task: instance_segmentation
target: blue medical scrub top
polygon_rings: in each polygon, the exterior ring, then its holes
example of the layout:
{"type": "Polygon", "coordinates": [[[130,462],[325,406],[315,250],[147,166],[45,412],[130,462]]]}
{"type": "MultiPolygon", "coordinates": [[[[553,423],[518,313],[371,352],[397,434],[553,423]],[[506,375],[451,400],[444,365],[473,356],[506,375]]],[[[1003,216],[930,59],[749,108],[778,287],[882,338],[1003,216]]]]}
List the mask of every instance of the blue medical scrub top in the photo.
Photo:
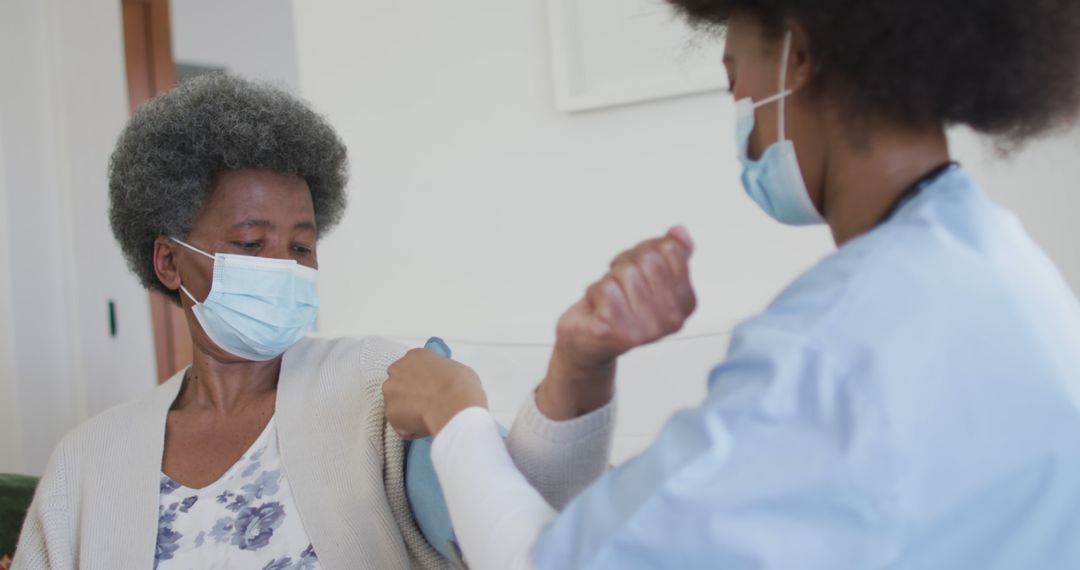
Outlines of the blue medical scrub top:
{"type": "Polygon", "coordinates": [[[1058,271],[1010,213],[991,202],[961,168],[940,176],[874,231],[849,242],[798,279],[762,313],[737,328],[726,360],[710,373],[708,398],[698,407],[673,416],[649,449],[589,487],[542,533],[533,555],[540,569],[596,568],[827,569],[1080,569],[1080,304],[1058,271]]]}

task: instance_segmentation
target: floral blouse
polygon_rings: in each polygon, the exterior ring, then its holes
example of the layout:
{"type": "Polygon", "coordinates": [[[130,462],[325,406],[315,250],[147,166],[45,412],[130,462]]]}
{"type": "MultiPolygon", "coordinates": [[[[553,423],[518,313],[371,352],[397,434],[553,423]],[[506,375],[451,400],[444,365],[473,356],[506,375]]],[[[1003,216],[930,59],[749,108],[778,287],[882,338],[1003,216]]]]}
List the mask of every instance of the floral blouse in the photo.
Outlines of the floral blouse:
{"type": "Polygon", "coordinates": [[[281,467],[275,423],[273,417],[262,433],[248,451],[217,481],[201,489],[190,489],[161,474],[159,520],[154,568],[162,570],[246,568],[269,570],[315,570],[320,568],[319,561],[297,512],[291,490],[281,467]]]}

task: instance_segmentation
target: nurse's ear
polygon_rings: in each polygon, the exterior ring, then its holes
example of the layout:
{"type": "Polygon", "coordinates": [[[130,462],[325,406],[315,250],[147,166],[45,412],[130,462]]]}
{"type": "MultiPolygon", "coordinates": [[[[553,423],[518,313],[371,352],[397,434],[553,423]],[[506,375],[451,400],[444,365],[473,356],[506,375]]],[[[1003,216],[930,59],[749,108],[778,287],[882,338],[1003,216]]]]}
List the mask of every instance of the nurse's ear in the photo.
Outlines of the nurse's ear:
{"type": "MultiPolygon", "coordinates": [[[[785,32],[780,34],[782,39],[784,33],[790,32],[791,40],[787,71],[786,88],[796,93],[807,89],[813,78],[815,65],[810,50],[809,37],[803,24],[797,20],[789,18],[784,22],[785,32]]],[[[783,44],[781,40],[781,50],[783,44]]]]}

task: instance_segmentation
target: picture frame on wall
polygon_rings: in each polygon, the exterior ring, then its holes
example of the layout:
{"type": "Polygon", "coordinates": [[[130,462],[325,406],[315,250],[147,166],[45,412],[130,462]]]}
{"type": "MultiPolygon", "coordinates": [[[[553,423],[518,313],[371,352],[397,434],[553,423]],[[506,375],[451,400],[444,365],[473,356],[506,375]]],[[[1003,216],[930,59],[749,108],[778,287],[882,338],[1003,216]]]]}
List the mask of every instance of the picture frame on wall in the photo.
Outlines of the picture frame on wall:
{"type": "Polygon", "coordinates": [[[726,89],[728,84],[722,64],[723,45],[719,37],[691,29],[665,0],[547,0],[555,106],[559,111],[573,113],[726,89]]]}

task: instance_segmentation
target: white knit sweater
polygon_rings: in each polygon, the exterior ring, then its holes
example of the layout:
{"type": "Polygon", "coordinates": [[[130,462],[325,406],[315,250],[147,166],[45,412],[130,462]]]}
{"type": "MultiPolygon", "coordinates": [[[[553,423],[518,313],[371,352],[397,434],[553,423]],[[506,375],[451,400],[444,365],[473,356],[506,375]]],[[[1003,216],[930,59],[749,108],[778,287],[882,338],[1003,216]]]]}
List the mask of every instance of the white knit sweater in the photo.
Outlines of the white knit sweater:
{"type": "MultiPolygon", "coordinates": [[[[381,390],[388,366],[403,355],[406,347],[378,338],[362,339],[305,339],[285,353],[280,373],[275,414],[283,467],[293,490],[299,514],[324,568],[440,568],[448,565],[423,539],[409,511],[404,489],[404,442],[385,423],[381,390]]],[[[139,400],[113,408],[88,421],[64,438],[54,452],[32,504],[15,554],[14,569],[150,569],[153,565],[157,531],[159,482],[167,414],[182,384],[183,371],[139,400]]],[[[611,406],[573,422],[557,423],[543,417],[530,397],[514,424],[507,444],[519,468],[557,508],[603,472],[609,455],[614,416],[611,406]]]]}

